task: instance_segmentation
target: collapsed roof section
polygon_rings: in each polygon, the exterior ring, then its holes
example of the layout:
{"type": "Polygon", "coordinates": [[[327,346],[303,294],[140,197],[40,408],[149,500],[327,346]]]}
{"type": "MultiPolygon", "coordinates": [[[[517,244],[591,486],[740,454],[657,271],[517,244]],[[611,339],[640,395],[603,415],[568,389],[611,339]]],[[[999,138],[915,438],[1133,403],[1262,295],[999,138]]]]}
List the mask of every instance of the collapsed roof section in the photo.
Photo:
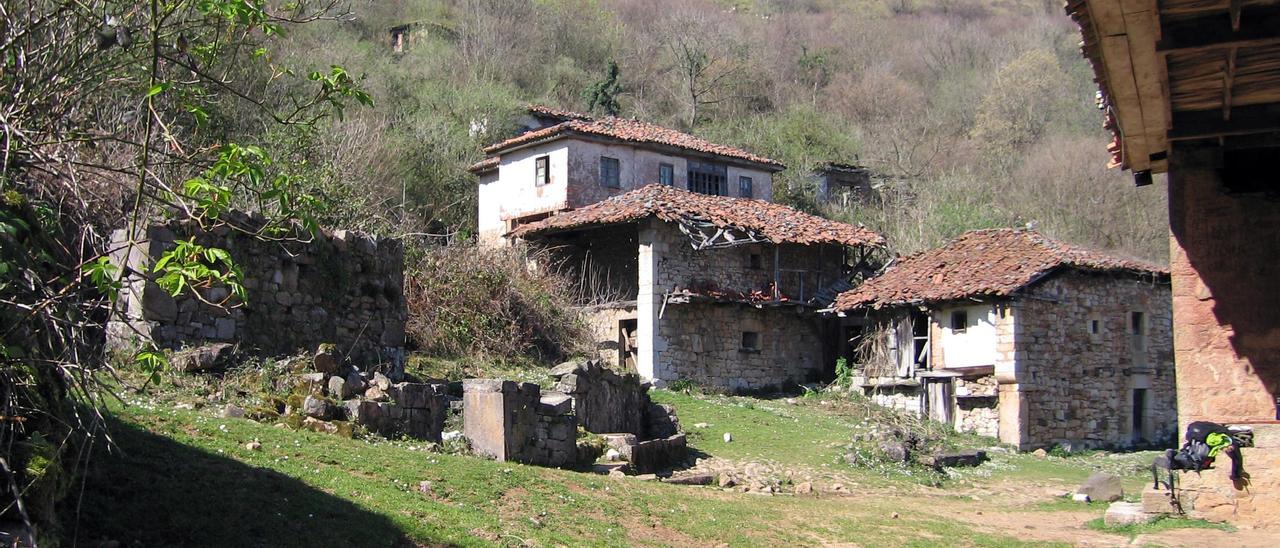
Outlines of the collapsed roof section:
{"type": "Polygon", "coordinates": [[[582,228],[635,222],[650,217],[677,223],[694,241],[694,248],[725,247],[742,243],[839,244],[849,246],[883,247],[886,241],[883,236],[862,226],[833,221],[798,211],[789,207],[760,200],[700,194],[662,185],[652,184],[596,203],[519,226],[509,236],[527,238],[582,228]]]}
{"type": "Polygon", "coordinates": [[[883,274],[839,295],[833,307],[835,311],[844,312],[859,308],[876,308],[916,305],[985,297],[1009,297],[1031,284],[1060,269],[1069,268],[1085,271],[1123,274],[1167,280],[1170,271],[1155,264],[1117,257],[1065,244],[1029,230],[1019,229],[988,229],[968,232],[941,247],[921,252],[902,259],[883,274]]]}

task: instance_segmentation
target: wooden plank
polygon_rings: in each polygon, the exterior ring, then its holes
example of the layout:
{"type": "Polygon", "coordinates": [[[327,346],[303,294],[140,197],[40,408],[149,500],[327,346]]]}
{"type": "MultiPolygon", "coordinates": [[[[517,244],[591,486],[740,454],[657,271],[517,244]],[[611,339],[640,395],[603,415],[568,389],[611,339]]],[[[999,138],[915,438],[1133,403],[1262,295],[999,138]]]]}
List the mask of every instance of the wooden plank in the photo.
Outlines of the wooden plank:
{"type": "Polygon", "coordinates": [[[1200,51],[1233,47],[1255,47],[1280,44],[1280,9],[1269,8],[1265,11],[1251,12],[1239,31],[1233,30],[1231,18],[1222,14],[1212,14],[1202,17],[1165,23],[1162,28],[1162,36],[1157,49],[1163,53],[1200,51]]]}
{"type": "Polygon", "coordinates": [[[1227,55],[1227,65],[1223,80],[1223,100],[1222,111],[1224,120],[1229,120],[1231,115],[1232,95],[1233,82],[1236,68],[1237,52],[1237,48],[1230,48],[1227,55]]]}
{"type": "Polygon", "coordinates": [[[1147,143],[1145,122],[1143,118],[1142,108],[1130,53],[1127,35],[1101,37],[1100,43],[1110,85],[1111,100],[1115,108],[1123,144],[1122,161],[1127,168],[1140,171],[1148,169],[1150,150],[1147,143]]]}
{"type": "MultiPolygon", "coordinates": [[[[1165,62],[1165,58],[1156,53],[1155,46],[1159,24],[1157,13],[1153,9],[1128,13],[1124,17],[1126,23],[1127,39],[1145,132],[1148,155],[1167,151],[1166,135],[1169,128],[1168,106],[1169,100],[1167,81],[1163,79],[1163,71],[1161,67],[1165,62]]],[[[1133,0],[1141,2],[1154,9],[1154,0],[1133,0]]]]}
{"type": "Polygon", "coordinates": [[[1088,0],[1088,6],[1097,36],[1100,38],[1119,35],[1125,33],[1122,6],[1119,0],[1088,0]]]}

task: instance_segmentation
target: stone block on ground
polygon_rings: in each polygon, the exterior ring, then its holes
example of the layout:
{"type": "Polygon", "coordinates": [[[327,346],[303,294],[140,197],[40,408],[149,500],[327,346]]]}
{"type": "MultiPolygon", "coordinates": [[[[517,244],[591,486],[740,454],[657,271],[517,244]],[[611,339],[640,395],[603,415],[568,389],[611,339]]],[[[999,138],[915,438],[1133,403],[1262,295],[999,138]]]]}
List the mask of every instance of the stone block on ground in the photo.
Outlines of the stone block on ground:
{"type": "Polygon", "coordinates": [[[573,399],[564,393],[552,391],[544,394],[540,397],[538,413],[545,415],[564,415],[572,412],[573,399]]]}
{"type": "Polygon", "coordinates": [[[1179,513],[1179,509],[1170,495],[1171,491],[1164,489],[1157,489],[1148,485],[1142,494],[1142,507],[1144,512],[1151,513],[1179,513]]]}
{"type": "Polygon", "coordinates": [[[317,372],[306,373],[299,376],[299,383],[307,393],[314,395],[322,395],[327,387],[326,382],[327,378],[326,374],[317,372]]]}
{"type": "Polygon", "coordinates": [[[682,485],[709,485],[713,483],[715,479],[714,475],[710,473],[692,473],[690,474],[684,474],[674,475],[664,480],[667,483],[682,485]]]}
{"type": "Polygon", "coordinates": [[[980,465],[987,460],[987,453],[983,450],[968,450],[962,451],[943,453],[920,458],[920,463],[926,466],[937,468],[970,467],[975,467],[980,465]]]}
{"type": "Polygon", "coordinates": [[[211,343],[192,348],[182,350],[174,354],[171,363],[175,370],[188,373],[212,370],[226,365],[234,350],[234,345],[230,343],[211,343]]]}
{"type": "Polygon", "coordinates": [[[1120,477],[1101,472],[1093,472],[1076,491],[1077,494],[1088,495],[1092,501],[1112,502],[1120,500],[1124,494],[1120,477]]]}
{"type": "Polygon", "coordinates": [[[1113,502],[1108,508],[1104,516],[1104,524],[1111,526],[1121,526],[1148,523],[1155,520],[1160,514],[1147,513],[1143,511],[1143,505],[1140,503],[1118,502],[1113,502]]]}
{"type": "Polygon", "coordinates": [[[332,415],[332,405],[324,399],[309,395],[304,400],[302,406],[302,411],[304,415],[322,420],[328,420],[332,415]]]}
{"type": "Polygon", "coordinates": [[[328,343],[318,345],[318,347],[313,357],[313,367],[315,371],[330,375],[337,374],[341,367],[341,357],[339,356],[335,345],[328,343]]]}
{"type": "Polygon", "coordinates": [[[328,385],[328,392],[331,397],[341,400],[345,400],[351,398],[355,393],[346,382],[345,378],[336,375],[329,378],[328,385]]]}

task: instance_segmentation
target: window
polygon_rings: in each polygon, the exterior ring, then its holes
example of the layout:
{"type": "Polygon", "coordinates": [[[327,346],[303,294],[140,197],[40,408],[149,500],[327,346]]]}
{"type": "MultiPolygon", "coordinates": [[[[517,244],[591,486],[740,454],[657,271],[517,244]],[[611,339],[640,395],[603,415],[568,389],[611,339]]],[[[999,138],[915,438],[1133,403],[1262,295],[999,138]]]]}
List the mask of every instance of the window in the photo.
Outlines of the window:
{"type": "Polygon", "coordinates": [[[741,348],[739,350],[751,352],[760,352],[760,333],[751,331],[742,331],[741,348]]]}
{"type": "Polygon", "coordinates": [[[752,198],[753,196],[753,182],[751,177],[743,176],[739,176],[739,197],[752,198]]]}
{"type": "Polygon", "coordinates": [[[1144,313],[1140,312],[1131,312],[1130,317],[1130,331],[1131,335],[1139,336],[1145,334],[1145,320],[1144,313]]]}
{"type": "Polygon", "coordinates": [[[661,163],[659,166],[659,183],[666,186],[674,186],[674,166],[671,164],[661,163]]]}
{"type": "Polygon", "coordinates": [[[618,158],[600,157],[600,184],[605,187],[612,188],[620,188],[620,164],[618,158]]]}
{"type": "Polygon", "coordinates": [[[955,333],[963,333],[966,331],[968,324],[968,315],[966,310],[956,310],[951,313],[951,330],[955,333]]]}
{"type": "Polygon", "coordinates": [[[542,186],[548,184],[549,180],[549,156],[543,156],[535,159],[535,186],[542,186]]]}
{"type": "Polygon", "coordinates": [[[1100,320],[1096,319],[1090,319],[1088,322],[1088,330],[1091,335],[1096,335],[1100,334],[1101,330],[1101,324],[1100,320]]]}
{"type": "Polygon", "coordinates": [[[748,256],[748,269],[759,270],[763,269],[763,265],[762,256],[756,253],[753,253],[748,256]]]}
{"type": "Polygon", "coordinates": [[[688,190],[699,193],[722,196],[727,195],[727,168],[722,165],[688,161],[688,190]]]}

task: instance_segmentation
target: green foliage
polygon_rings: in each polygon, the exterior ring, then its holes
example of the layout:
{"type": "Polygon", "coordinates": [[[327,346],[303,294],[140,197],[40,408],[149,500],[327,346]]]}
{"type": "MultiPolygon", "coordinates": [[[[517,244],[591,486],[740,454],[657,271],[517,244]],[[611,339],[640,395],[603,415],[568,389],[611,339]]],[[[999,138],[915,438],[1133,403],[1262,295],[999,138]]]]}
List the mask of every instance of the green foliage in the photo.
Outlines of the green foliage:
{"type": "Polygon", "coordinates": [[[836,375],[835,384],[840,387],[847,388],[851,384],[854,371],[853,366],[846,357],[842,356],[836,360],[835,373],[836,375]]]}
{"type": "Polygon", "coordinates": [[[1140,535],[1144,535],[1166,530],[1191,528],[1196,529],[1216,529],[1226,531],[1235,531],[1233,527],[1225,523],[1215,523],[1200,519],[1196,519],[1166,515],[1162,515],[1151,522],[1143,524],[1120,525],[1116,526],[1106,525],[1103,518],[1099,517],[1086,522],[1086,526],[1093,530],[1127,536],[1132,539],[1140,535]]]}
{"type": "Polygon", "coordinates": [[[616,61],[611,60],[608,64],[605,77],[588,88],[585,93],[588,111],[604,114],[610,116],[619,116],[621,109],[617,95],[623,90],[619,80],[619,69],[616,61]]]}
{"type": "Polygon", "coordinates": [[[229,295],[213,304],[221,306],[229,303],[232,296],[236,297],[242,304],[245,300],[245,289],[241,283],[242,273],[227,251],[219,248],[206,247],[195,243],[193,239],[177,240],[175,248],[167,251],[158,258],[152,268],[152,273],[158,275],[154,282],[175,297],[188,290],[203,300],[197,290],[223,286],[229,290],[229,295]]]}

